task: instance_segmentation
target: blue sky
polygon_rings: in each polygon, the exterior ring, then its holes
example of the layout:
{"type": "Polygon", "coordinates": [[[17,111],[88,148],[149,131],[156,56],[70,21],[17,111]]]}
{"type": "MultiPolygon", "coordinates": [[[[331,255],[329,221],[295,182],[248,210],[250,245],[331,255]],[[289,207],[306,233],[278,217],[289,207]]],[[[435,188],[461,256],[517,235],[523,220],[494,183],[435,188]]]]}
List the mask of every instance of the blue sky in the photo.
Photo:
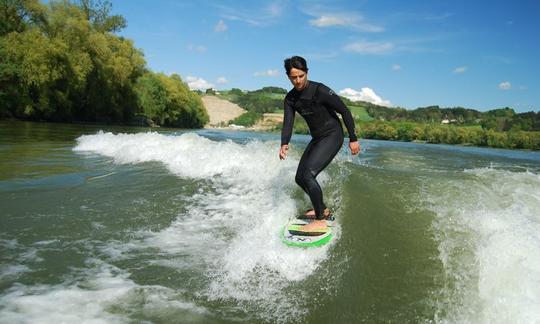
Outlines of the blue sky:
{"type": "Polygon", "coordinates": [[[214,87],[218,89],[240,88],[251,91],[268,85],[291,89],[283,68],[283,59],[295,55],[304,56],[308,61],[310,79],[322,82],[347,97],[411,109],[431,105],[446,107],[459,106],[483,111],[508,106],[519,112],[540,110],[540,18],[540,1],[455,0],[407,1],[392,0],[324,1],[213,1],[209,0],[189,1],[140,1],[112,0],[113,11],[124,16],[129,24],[120,34],[134,41],[135,46],[143,50],[149,67],[154,71],[179,74],[192,88],[214,87]]]}

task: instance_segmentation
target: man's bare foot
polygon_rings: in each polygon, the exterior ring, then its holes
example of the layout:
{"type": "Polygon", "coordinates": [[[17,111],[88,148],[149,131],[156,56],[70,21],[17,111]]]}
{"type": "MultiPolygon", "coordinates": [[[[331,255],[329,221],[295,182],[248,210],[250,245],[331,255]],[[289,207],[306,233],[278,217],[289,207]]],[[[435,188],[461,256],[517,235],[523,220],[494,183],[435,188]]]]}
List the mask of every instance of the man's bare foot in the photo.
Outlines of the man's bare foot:
{"type": "MultiPolygon", "coordinates": [[[[312,219],[316,219],[315,209],[309,209],[304,213],[303,218],[312,219]]],[[[330,215],[331,213],[329,209],[327,207],[323,212],[324,218],[327,219],[330,215]]]]}
{"type": "Polygon", "coordinates": [[[326,230],[327,226],[326,220],[315,220],[299,228],[299,231],[306,232],[312,232],[320,230],[326,230]]]}

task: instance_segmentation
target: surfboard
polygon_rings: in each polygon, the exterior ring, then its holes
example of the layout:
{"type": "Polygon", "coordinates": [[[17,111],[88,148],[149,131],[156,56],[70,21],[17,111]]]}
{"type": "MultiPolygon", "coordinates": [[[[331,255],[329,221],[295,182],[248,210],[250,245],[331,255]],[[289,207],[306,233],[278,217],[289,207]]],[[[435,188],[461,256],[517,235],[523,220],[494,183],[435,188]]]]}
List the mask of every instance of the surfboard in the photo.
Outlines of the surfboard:
{"type": "Polygon", "coordinates": [[[332,221],[327,221],[327,228],[323,230],[312,231],[308,233],[300,231],[300,229],[302,226],[312,222],[312,220],[306,219],[291,219],[284,228],[282,234],[282,240],[285,244],[289,246],[300,247],[316,247],[324,245],[331,241],[332,237],[332,221]]]}

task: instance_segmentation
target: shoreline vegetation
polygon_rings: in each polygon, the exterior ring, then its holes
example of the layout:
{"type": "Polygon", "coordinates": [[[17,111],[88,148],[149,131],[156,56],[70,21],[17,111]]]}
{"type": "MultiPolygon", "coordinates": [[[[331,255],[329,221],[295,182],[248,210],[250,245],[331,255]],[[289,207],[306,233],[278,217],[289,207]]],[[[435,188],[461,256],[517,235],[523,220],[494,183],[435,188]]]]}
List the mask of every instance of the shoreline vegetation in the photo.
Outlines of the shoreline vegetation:
{"type": "Polygon", "coordinates": [[[200,97],[191,91],[179,76],[153,72],[147,67],[143,52],[135,47],[132,41],[115,34],[127,25],[123,16],[111,14],[112,7],[110,2],[89,0],[69,1],[51,1],[45,4],[37,0],[5,0],[0,3],[0,119],[15,119],[41,121],[115,124],[193,128],[203,127],[209,120],[200,97]]]}
{"type": "MultiPolygon", "coordinates": [[[[218,127],[264,131],[277,131],[281,130],[283,99],[288,90],[276,87],[266,87],[254,91],[232,90],[218,92],[213,89],[192,92],[180,76],[153,72],[147,67],[142,50],[135,48],[132,41],[115,34],[126,26],[126,20],[120,15],[111,15],[111,2],[90,0],[68,1],[51,1],[45,4],[37,0],[8,0],[0,2],[0,120],[17,120],[96,124],[189,128],[218,127]],[[228,108],[208,109],[202,99],[203,95],[226,100],[238,106],[231,115],[226,112],[228,108]],[[208,113],[221,113],[218,123],[208,113]]],[[[540,112],[517,113],[509,107],[482,112],[461,107],[443,108],[437,106],[423,107],[412,110],[379,106],[366,102],[355,102],[342,98],[353,114],[360,138],[398,141],[454,144],[513,149],[540,150],[540,112]]],[[[302,118],[296,118],[294,133],[308,134],[308,128],[302,118]]]]}
{"type": "MultiPolygon", "coordinates": [[[[512,109],[507,107],[483,112],[460,107],[452,108],[441,108],[437,106],[418,108],[414,110],[409,110],[402,108],[393,108],[375,105],[367,102],[353,102],[342,96],[344,102],[352,112],[355,122],[357,131],[360,138],[369,139],[472,146],[513,149],[540,150],[540,112],[517,113],[512,109]]],[[[206,95],[214,95],[238,104],[246,113],[232,120],[228,123],[236,126],[240,125],[247,129],[273,131],[280,131],[282,124],[282,112],[283,99],[288,90],[272,87],[266,87],[252,92],[246,92],[239,89],[217,92],[213,90],[208,90],[206,95]]],[[[307,125],[301,117],[295,117],[294,132],[300,134],[310,134],[307,125]]]]}

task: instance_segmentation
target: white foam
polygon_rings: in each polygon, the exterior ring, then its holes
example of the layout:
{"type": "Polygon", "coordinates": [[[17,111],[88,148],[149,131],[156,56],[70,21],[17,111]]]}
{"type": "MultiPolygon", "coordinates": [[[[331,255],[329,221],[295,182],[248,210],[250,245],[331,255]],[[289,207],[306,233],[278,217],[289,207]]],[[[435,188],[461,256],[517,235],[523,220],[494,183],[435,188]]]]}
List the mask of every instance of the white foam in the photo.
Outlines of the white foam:
{"type": "MultiPolygon", "coordinates": [[[[211,300],[233,300],[256,310],[261,317],[276,320],[277,316],[284,320],[303,315],[303,308],[299,306],[310,301],[300,293],[288,296],[285,288],[314,274],[323,260],[327,258],[329,247],[308,250],[288,247],[281,242],[280,232],[288,219],[295,216],[298,209],[291,193],[298,188],[294,182],[294,174],[300,153],[293,151],[285,161],[280,161],[277,154],[279,142],[252,141],[246,144],[238,144],[231,141],[216,142],[191,133],[175,136],[167,136],[155,133],[137,134],[123,134],[99,133],[79,138],[75,150],[95,152],[112,158],[118,163],[162,162],[172,173],[184,178],[206,181],[200,184],[199,193],[190,198],[184,197],[188,212],[182,214],[166,229],[157,233],[147,233],[143,245],[158,247],[169,254],[169,258],[178,257],[182,262],[172,262],[184,268],[187,264],[197,265],[205,270],[204,276],[209,278],[206,288],[198,293],[211,300]]],[[[171,262],[155,261],[160,264],[171,264],[171,262]]],[[[320,179],[326,179],[323,172],[320,179]]]]}
{"type": "Polygon", "coordinates": [[[115,267],[97,261],[97,266],[85,270],[85,280],[76,282],[72,284],[54,285],[39,285],[27,286],[16,284],[0,297],[0,322],[5,323],[118,323],[130,322],[129,315],[135,313],[158,313],[162,311],[180,310],[182,314],[210,314],[203,308],[187,302],[182,302],[178,293],[166,288],[157,286],[139,286],[128,278],[128,274],[115,267]]]}
{"type": "MultiPolygon", "coordinates": [[[[87,135],[77,138],[78,145],[73,150],[78,151],[89,151],[113,158],[118,163],[137,163],[153,161],[161,162],[172,172],[180,176],[196,179],[209,179],[218,175],[225,177],[234,176],[248,180],[254,176],[265,177],[273,175],[266,172],[268,170],[265,165],[261,165],[260,162],[272,162],[274,168],[278,166],[276,159],[261,161],[253,158],[252,152],[246,151],[243,145],[236,144],[230,141],[220,142],[215,142],[192,133],[186,133],[179,136],[167,136],[156,133],[122,134],[101,133],[94,135],[87,135]]],[[[259,142],[253,142],[247,145],[252,147],[255,151],[261,150],[255,147],[262,144],[259,142]]],[[[272,157],[278,156],[273,152],[272,157]]]]}
{"type": "Polygon", "coordinates": [[[20,275],[31,271],[29,267],[25,265],[17,264],[3,264],[1,265],[0,266],[0,282],[7,280],[14,277],[18,277],[20,275]]]}
{"type": "Polygon", "coordinates": [[[25,273],[32,272],[31,268],[27,265],[29,264],[42,262],[43,258],[39,257],[37,253],[37,249],[33,247],[26,247],[22,245],[15,239],[7,240],[9,239],[0,239],[0,247],[9,250],[16,251],[16,258],[7,263],[0,264],[0,281],[9,281],[25,273]]]}
{"type": "Polygon", "coordinates": [[[528,172],[514,172],[486,168],[466,171],[466,178],[450,182],[443,192],[435,191],[431,196],[434,210],[437,214],[436,228],[442,260],[449,277],[456,283],[451,287],[454,292],[447,292],[446,297],[452,300],[440,307],[450,307],[442,322],[507,323],[531,323],[540,321],[540,175],[528,172]]]}

